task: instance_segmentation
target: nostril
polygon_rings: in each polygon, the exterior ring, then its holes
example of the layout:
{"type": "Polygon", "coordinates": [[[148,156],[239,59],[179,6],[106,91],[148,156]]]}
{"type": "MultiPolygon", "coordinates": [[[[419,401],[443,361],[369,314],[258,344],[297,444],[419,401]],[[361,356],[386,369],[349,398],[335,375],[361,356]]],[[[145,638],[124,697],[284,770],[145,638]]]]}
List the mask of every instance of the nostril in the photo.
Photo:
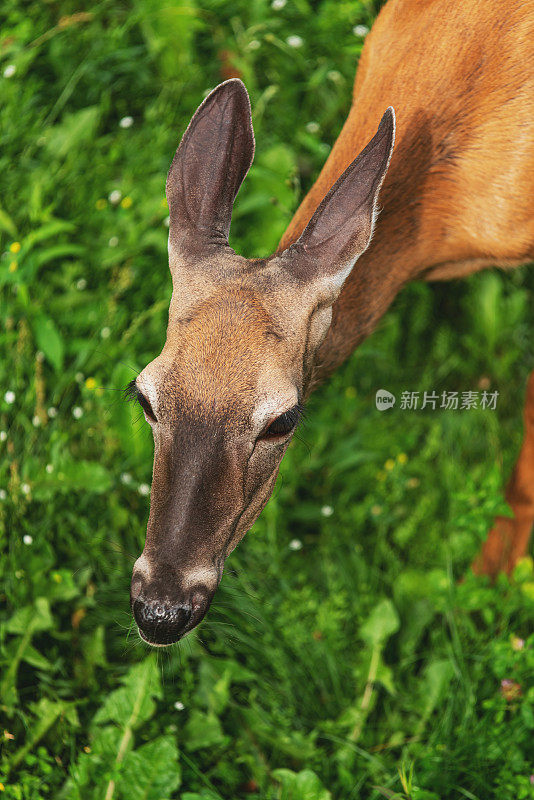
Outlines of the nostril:
{"type": "Polygon", "coordinates": [[[159,603],[153,603],[150,608],[150,613],[155,620],[163,619],[167,616],[168,610],[164,606],[159,603]]]}
{"type": "Polygon", "coordinates": [[[192,615],[191,605],[171,604],[160,601],[149,601],[139,596],[134,602],[132,606],[133,615],[142,635],[149,643],[158,644],[168,644],[178,641],[185,631],[192,615]]]}

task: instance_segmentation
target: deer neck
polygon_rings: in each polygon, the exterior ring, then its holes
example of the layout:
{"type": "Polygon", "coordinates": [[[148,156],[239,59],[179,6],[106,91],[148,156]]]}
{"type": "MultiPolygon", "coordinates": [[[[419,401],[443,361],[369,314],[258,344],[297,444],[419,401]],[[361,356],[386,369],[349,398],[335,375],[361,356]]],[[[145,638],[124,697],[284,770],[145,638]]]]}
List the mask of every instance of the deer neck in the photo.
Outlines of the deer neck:
{"type": "Polygon", "coordinates": [[[419,257],[414,246],[398,246],[403,243],[390,238],[386,234],[382,237],[377,235],[368,249],[359,259],[333,308],[332,323],[325,339],[318,351],[316,356],[311,385],[311,391],[345,361],[354,350],[370,335],[401,289],[418,273],[419,257]]]}

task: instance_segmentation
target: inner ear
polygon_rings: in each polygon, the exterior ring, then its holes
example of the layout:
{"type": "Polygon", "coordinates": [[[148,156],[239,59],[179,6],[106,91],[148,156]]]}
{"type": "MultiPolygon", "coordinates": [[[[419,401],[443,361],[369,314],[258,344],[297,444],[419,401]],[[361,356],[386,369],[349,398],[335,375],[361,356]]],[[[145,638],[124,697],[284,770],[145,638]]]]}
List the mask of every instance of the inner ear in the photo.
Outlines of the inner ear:
{"type": "Polygon", "coordinates": [[[282,254],[289,270],[302,282],[322,280],[331,285],[332,291],[339,291],[358,257],[363,253],[370,243],[377,210],[378,195],[389,165],[395,139],[395,117],[393,108],[389,108],[382,117],[378,130],[366,147],[341,175],[320,204],[298,240],[282,254]]]}
{"type": "Polygon", "coordinates": [[[185,237],[191,237],[195,240],[206,239],[211,242],[227,242],[234,200],[252,162],[254,153],[254,140],[249,97],[244,85],[239,79],[231,79],[221,84],[209,94],[197,110],[188,127],[176,152],[167,177],[166,192],[170,213],[170,240],[178,243],[185,237]]]}

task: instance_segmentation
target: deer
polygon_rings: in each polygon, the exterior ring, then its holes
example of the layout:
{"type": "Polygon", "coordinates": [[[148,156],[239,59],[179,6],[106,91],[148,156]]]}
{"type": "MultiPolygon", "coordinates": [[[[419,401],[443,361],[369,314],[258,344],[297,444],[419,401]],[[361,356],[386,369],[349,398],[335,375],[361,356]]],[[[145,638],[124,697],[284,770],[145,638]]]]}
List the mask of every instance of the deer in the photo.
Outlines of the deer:
{"type": "MultiPolygon", "coordinates": [[[[398,293],[408,282],[453,280],[490,266],[509,268],[534,259],[534,6],[517,0],[472,0],[452,5],[444,0],[390,0],[382,9],[363,46],[349,114],[323,168],[270,257],[248,259],[232,250],[228,241],[233,203],[253,160],[255,146],[248,92],[239,77],[224,81],[207,96],[194,114],[173,158],[165,186],[170,215],[168,248],[172,287],[166,339],[161,353],[142,370],[128,390],[141,406],[154,438],[153,476],[145,546],[133,569],[130,602],[141,638],[153,646],[171,645],[193,629],[205,616],[222,576],[225,560],[254,523],[271,495],[282,459],[295,432],[310,394],[369,336],[398,293]]],[[[534,372],[527,385],[524,443],[505,495],[513,516],[497,518],[472,569],[493,577],[500,571],[509,572],[526,551],[534,517],[534,372]]]]}

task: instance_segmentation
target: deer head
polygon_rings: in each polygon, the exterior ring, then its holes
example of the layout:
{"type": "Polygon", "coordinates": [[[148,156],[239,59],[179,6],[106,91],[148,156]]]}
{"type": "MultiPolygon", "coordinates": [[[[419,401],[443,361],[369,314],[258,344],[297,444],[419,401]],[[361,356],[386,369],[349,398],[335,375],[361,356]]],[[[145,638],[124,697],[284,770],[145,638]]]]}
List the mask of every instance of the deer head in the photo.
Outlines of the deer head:
{"type": "Polygon", "coordinates": [[[373,139],[329,191],[298,240],[286,250],[265,259],[245,259],[227,244],[234,199],[253,159],[254,143],[249,97],[242,82],[234,78],[218,86],[198,108],[175,154],[167,179],[166,192],[170,211],[169,262],[173,285],[166,341],[161,354],[143,369],[132,388],[153,431],[155,446],[150,512],[144,551],[134,566],[131,589],[132,610],[142,638],[154,645],[171,644],[197,625],[206,612],[223,573],[225,559],[249,529],[271,495],[281,461],[299,421],[317,350],[331,323],[332,306],[359,255],[368,247],[372,235],[378,193],[389,163],[394,141],[394,113],[388,108],[373,139]]]}

